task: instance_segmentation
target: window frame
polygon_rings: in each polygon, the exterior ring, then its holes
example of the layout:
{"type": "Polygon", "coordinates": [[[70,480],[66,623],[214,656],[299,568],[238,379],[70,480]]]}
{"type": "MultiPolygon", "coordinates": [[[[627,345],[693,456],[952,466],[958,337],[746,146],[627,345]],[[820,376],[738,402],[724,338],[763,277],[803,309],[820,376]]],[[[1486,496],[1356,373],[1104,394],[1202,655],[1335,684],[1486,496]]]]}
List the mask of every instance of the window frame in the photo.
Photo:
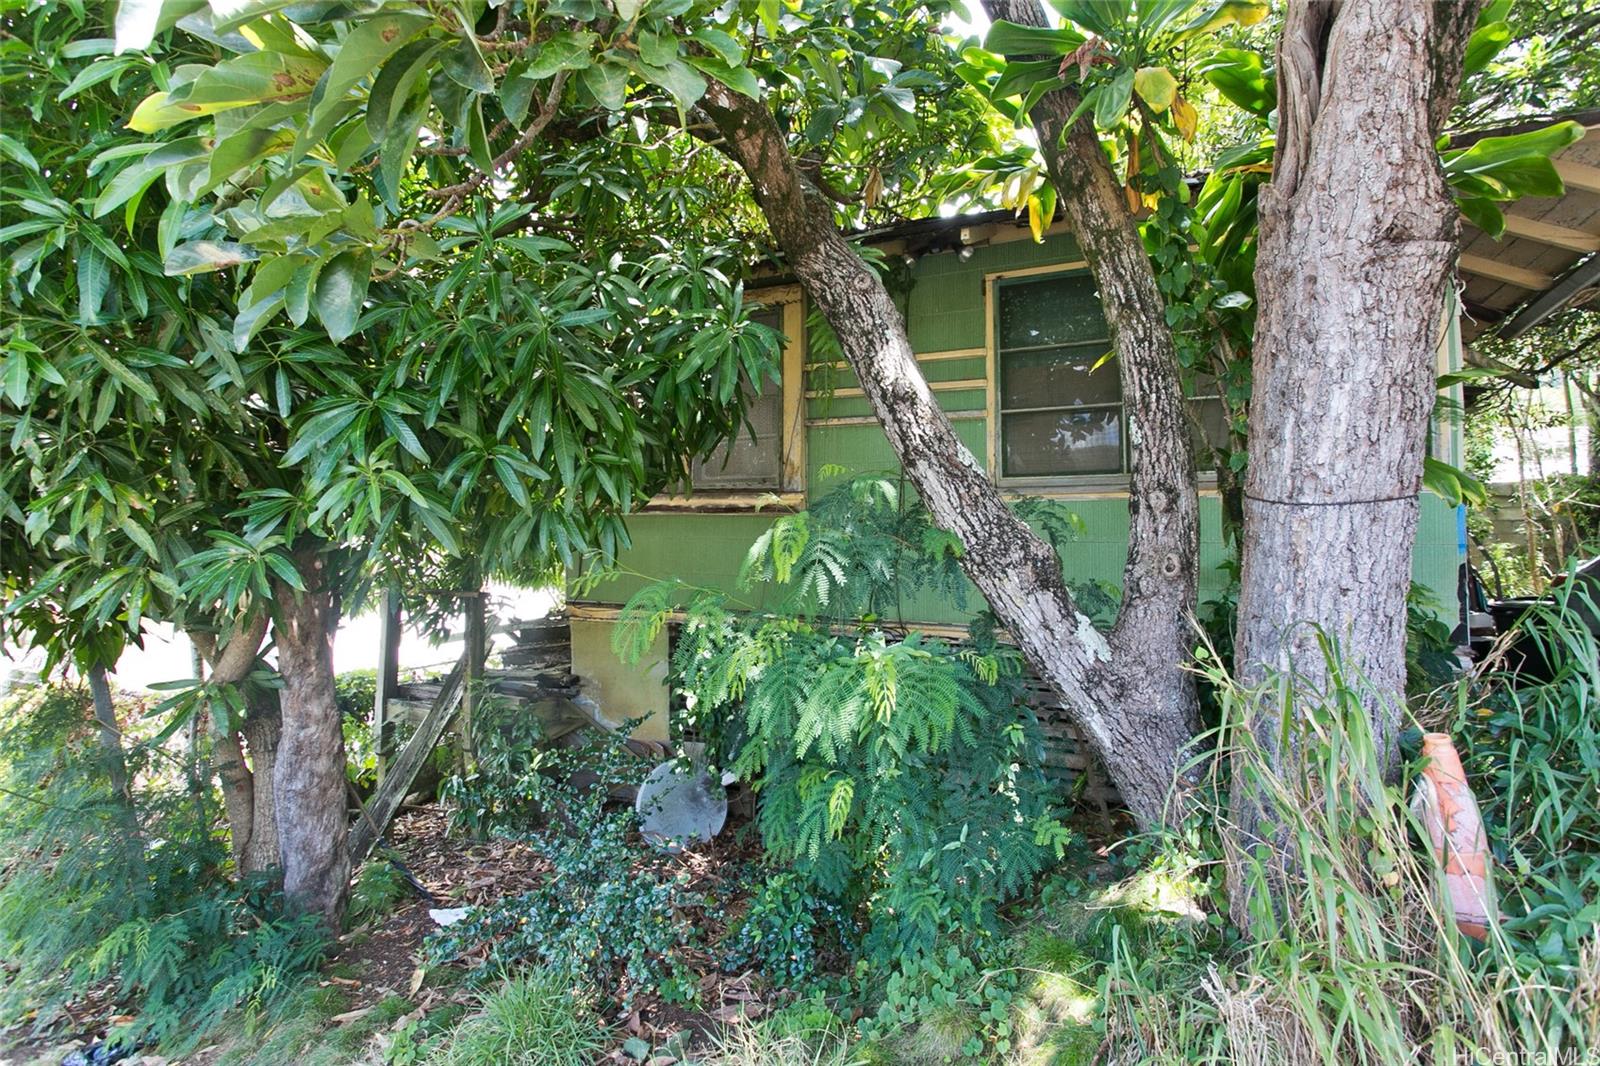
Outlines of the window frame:
{"type": "MultiPolygon", "coordinates": [[[[757,282],[746,285],[745,299],[766,309],[777,309],[785,342],[780,357],[780,422],[782,438],[779,447],[779,484],[775,487],[692,486],[688,492],[664,492],[652,498],[642,510],[648,512],[698,512],[715,513],[756,509],[771,505],[775,497],[781,506],[800,507],[804,505],[806,461],[805,405],[803,372],[805,355],[805,317],[803,292],[797,284],[762,286],[757,282]]],[[[746,432],[742,422],[737,432],[746,432]]],[[[770,379],[762,383],[770,388],[770,379]]]]}
{"type": "Polygon", "coordinates": [[[1003,488],[1026,491],[1037,489],[1090,492],[1109,489],[1126,489],[1129,483],[1128,466],[1130,459],[1125,398],[1115,404],[1103,403],[1071,408],[1001,408],[1001,350],[999,342],[999,304],[1002,289],[1009,285],[1042,281],[1058,276],[1089,275],[1087,262],[1079,260],[997,272],[984,275],[986,352],[988,368],[989,474],[1003,488]],[[1113,408],[1120,410],[1122,470],[1118,472],[1009,476],[1004,473],[1002,414],[1024,413],[1029,410],[1102,410],[1113,408]]]}

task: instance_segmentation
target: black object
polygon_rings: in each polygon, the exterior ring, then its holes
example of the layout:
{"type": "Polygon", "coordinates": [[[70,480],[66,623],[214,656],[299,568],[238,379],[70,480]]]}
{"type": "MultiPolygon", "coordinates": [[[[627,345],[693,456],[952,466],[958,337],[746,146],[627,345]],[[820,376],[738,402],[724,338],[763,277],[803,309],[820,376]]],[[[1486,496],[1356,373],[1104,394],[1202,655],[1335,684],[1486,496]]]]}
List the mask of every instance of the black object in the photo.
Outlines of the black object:
{"type": "Polygon", "coordinates": [[[115,1044],[105,1041],[100,1041],[85,1048],[77,1050],[67,1055],[61,1062],[61,1066],[110,1066],[123,1060],[133,1053],[134,1048],[121,1044],[115,1044]]]}
{"type": "Polygon", "coordinates": [[[1549,660],[1539,639],[1518,623],[1532,610],[1539,607],[1554,608],[1562,603],[1579,616],[1596,637],[1600,639],[1600,556],[1578,567],[1571,577],[1542,597],[1521,597],[1490,601],[1487,606],[1500,634],[1512,634],[1506,648],[1505,669],[1520,679],[1535,683],[1547,683],[1554,679],[1560,665],[1549,660]]]}

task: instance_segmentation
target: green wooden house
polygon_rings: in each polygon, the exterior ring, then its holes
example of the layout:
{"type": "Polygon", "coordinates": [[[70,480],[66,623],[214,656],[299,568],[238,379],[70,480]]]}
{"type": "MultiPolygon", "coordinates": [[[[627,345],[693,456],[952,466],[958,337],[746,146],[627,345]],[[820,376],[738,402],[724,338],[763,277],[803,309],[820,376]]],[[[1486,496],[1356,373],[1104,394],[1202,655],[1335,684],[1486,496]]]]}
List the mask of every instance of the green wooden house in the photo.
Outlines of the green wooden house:
{"type": "MultiPolygon", "coordinates": [[[[1084,524],[1086,533],[1063,552],[1068,577],[1119,583],[1126,553],[1128,432],[1115,365],[1095,366],[1108,349],[1107,332],[1093,280],[1069,232],[1059,223],[1039,243],[1007,213],[918,221],[865,237],[866,242],[907,264],[910,285],[905,305],[910,338],[926,377],[962,439],[1006,491],[1065,499],[1084,524]]],[[[805,302],[797,286],[756,282],[747,290],[786,339],[780,388],[767,383],[750,404],[751,428],[695,470],[693,493],[656,499],[629,521],[633,547],[619,560],[623,574],[568,602],[574,670],[610,718],[648,717],[640,735],[665,740],[668,730],[668,630],[639,665],[622,664],[612,651],[612,635],[622,605],[646,582],[666,577],[732,591],[748,549],[781,508],[800,509],[844,475],[895,469],[896,459],[847,366],[829,362],[807,335],[805,302]]],[[[1414,570],[1453,624],[1460,553],[1457,510],[1440,498],[1424,494],[1414,570]]],[[[1225,588],[1218,494],[1201,475],[1201,598],[1225,588]]],[[[906,620],[956,630],[971,617],[948,602],[927,598],[905,606],[906,620]]],[[[1440,371],[1459,366],[1459,333],[1453,315],[1443,317],[1440,371]]],[[[1460,460],[1459,428],[1442,423],[1432,453],[1451,462],[1460,460]]],[[[1201,424],[1221,428],[1220,401],[1195,399],[1201,424]]],[[[968,610],[982,603],[974,591],[968,610]]]]}

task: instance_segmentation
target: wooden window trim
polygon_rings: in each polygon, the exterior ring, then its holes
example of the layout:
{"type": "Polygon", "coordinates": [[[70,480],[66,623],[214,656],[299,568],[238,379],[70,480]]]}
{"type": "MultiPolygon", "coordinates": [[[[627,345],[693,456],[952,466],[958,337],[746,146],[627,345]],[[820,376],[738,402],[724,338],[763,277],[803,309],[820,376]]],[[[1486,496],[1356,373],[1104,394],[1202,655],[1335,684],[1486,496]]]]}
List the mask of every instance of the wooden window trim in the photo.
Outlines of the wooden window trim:
{"type": "Polygon", "coordinates": [[[657,494],[642,508],[640,513],[725,513],[794,510],[804,507],[806,429],[804,375],[806,345],[803,295],[798,284],[749,289],[748,296],[766,306],[780,308],[782,330],[787,339],[780,358],[781,422],[780,473],[778,486],[747,488],[708,487],[703,492],[657,494]]]}

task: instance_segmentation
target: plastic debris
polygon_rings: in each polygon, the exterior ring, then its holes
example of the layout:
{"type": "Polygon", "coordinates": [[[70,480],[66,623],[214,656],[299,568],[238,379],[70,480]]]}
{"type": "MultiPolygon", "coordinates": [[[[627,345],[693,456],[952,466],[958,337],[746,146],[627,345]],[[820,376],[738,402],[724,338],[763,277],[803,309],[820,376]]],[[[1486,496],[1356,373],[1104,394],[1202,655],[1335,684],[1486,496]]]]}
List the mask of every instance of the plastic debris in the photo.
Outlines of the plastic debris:
{"type": "Polygon", "coordinates": [[[466,917],[469,908],[462,907],[460,908],[445,908],[429,909],[428,913],[430,918],[437,924],[441,926],[449,926],[461,921],[466,917]]]}

